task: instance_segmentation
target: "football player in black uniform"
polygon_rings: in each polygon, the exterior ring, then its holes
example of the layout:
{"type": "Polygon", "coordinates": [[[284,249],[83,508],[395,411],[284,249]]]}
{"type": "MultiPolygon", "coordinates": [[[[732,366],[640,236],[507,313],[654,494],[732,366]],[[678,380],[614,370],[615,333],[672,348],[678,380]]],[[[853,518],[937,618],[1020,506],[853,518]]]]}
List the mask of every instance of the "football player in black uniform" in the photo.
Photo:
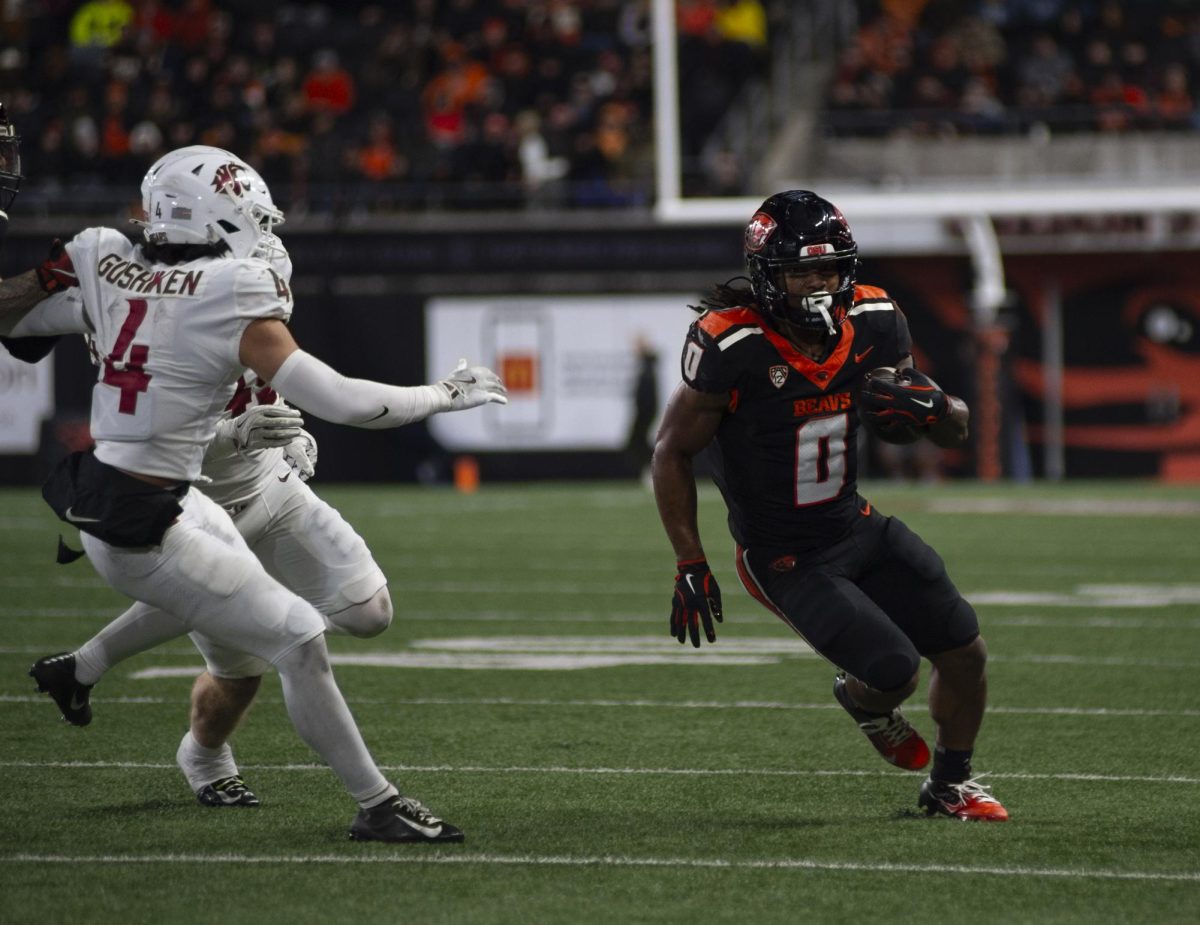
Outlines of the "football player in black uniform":
{"type": "Polygon", "coordinates": [[[882,515],[856,491],[859,416],[880,436],[899,443],[925,436],[939,446],[958,446],[966,440],[969,411],[961,399],[948,395],[914,367],[906,318],[882,289],[856,284],[857,246],[846,221],[835,205],[809,191],[787,191],[768,198],[746,227],[744,247],[750,287],[717,286],[688,332],[682,356],[683,381],[672,396],[658,432],[652,470],[659,513],[678,560],[670,633],[699,647],[701,626],[709,643],[715,642],[714,620],[721,621],[720,593],[699,537],[692,458],[712,442],[714,477],[727,505],[739,576],[749,592],[838,668],[833,694],[887,761],[914,771],[929,764],[929,748],[898,708],[917,689],[921,657],[931,662],[929,708],[938,732],[932,770],[920,789],[919,804],[928,813],[974,820],[1006,821],[1007,811],[971,774],[971,756],[986,704],[986,650],[974,611],[953,585],[938,554],[898,519],[882,515]]]}

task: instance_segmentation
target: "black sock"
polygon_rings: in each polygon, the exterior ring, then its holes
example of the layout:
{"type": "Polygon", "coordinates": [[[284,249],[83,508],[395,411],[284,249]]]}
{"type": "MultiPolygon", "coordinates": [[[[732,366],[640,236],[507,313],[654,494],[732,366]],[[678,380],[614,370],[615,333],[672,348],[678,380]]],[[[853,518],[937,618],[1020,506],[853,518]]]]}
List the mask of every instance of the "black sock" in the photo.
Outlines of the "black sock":
{"type": "Polygon", "coordinates": [[[933,768],[931,772],[931,779],[951,783],[961,783],[971,778],[971,760],[974,749],[960,750],[951,750],[937,744],[934,751],[933,768]]]}

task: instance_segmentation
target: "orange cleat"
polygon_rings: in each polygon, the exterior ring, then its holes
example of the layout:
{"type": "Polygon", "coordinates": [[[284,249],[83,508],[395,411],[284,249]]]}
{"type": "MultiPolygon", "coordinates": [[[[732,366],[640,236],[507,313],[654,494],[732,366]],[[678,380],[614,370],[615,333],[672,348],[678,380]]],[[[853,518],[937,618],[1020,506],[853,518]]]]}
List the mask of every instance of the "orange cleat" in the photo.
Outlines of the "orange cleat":
{"type": "Polygon", "coordinates": [[[1003,822],[1009,819],[1006,809],[988,792],[988,788],[974,780],[955,783],[927,779],[921,786],[918,804],[929,816],[940,814],[966,821],[984,821],[1003,822]]]}
{"type": "Polygon", "coordinates": [[[919,770],[928,765],[931,756],[929,748],[921,736],[897,708],[888,714],[871,714],[858,707],[849,696],[844,674],[839,674],[834,681],[834,695],[843,708],[854,718],[859,727],[882,757],[892,765],[907,770],[919,770]]]}

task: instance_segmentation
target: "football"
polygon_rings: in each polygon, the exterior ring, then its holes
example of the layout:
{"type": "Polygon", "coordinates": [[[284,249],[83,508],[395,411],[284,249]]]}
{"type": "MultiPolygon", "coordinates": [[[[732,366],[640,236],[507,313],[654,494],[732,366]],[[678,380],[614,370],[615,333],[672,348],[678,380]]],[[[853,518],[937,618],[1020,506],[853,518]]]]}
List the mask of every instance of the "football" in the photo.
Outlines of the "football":
{"type": "Polygon", "coordinates": [[[860,388],[859,399],[857,406],[860,419],[870,432],[885,442],[902,445],[916,442],[924,435],[924,431],[917,425],[898,422],[884,425],[878,424],[864,413],[863,394],[870,391],[872,381],[876,380],[894,383],[903,383],[907,381],[905,376],[893,367],[879,367],[869,371],[864,377],[860,388]]]}

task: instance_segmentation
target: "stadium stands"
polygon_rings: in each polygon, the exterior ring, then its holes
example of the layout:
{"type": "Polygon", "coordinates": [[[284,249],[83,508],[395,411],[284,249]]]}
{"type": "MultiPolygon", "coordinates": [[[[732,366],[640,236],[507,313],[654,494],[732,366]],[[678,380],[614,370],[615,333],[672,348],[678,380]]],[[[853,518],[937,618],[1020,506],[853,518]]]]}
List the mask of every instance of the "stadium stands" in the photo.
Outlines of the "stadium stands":
{"type": "MultiPolygon", "coordinates": [[[[212,144],[240,151],[262,168],[290,213],[422,208],[611,207],[645,204],[652,193],[650,4],[644,0],[414,0],[402,3],[257,4],[242,0],[93,0],[34,4],[5,26],[12,45],[0,58],[0,87],[26,140],[30,178],[23,207],[80,212],[112,206],[111,189],[126,189],[161,152],[188,143],[212,144]]],[[[685,61],[687,152],[694,156],[746,81],[761,73],[767,50],[767,18],[760,0],[687,0],[680,4],[681,58],[685,61]]]]}
{"type": "MultiPolygon", "coordinates": [[[[645,206],[654,198],[650,0],[429,0],[261,5],[244,0],[57,0],[10,8],[0,60],[0,90],[25,138],[29,178],[21,209],[42,214],[111,213],[118,196],[161,151],[194,141],[242,151],[263,170],[292,216],[468,209],[625,209],[645,206]]],[[[1173,175],[1191,161],[1187,134],[1198,126],[1194,85],[1200,72],[1200,10],[1176,0],[1145,0],[1133,15],[1117,0],[861,0],[854,5],[825,0],[677,0],[684,195],[749,195],[777,177],[802,177],[813,186],[843,179],[882,183],[952,173],[1003,183],[1041,167],[1048,178],[1097,172],[1173,175]]]]}
{"type": "Polygon", "coordinates": [[[974,3],[950,3],[937,0],[887,0],[860,4],[860,24],[848,48],[841,55],[829,90],[827,127],[840,136],[930,135],[939,137],[1036,131],[1113,133],[1145,130],[1188,131],[1198,126],[1193,88],[1200,70],[1200,13],[1193,5],[1165,0],[1146,0],[1133,7],[1113,0],[982,0],[974,3]]]}

